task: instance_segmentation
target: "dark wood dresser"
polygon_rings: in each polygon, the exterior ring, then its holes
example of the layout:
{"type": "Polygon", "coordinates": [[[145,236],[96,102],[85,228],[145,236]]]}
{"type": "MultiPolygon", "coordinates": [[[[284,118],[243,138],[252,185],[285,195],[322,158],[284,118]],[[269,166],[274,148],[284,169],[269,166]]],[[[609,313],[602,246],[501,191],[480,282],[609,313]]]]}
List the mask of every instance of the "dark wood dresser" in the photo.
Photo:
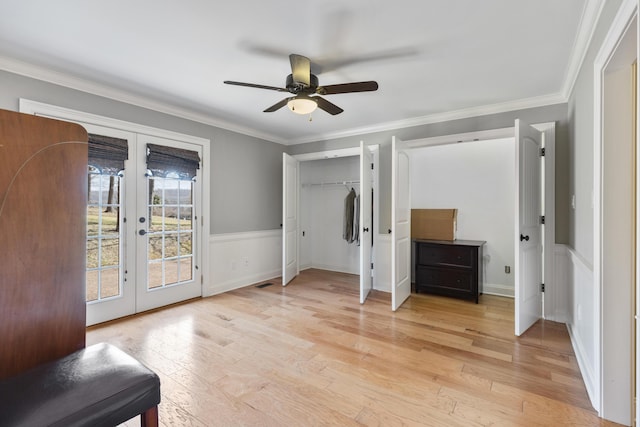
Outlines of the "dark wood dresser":
{"type": "Polygon", "coordinates": [[[424,292],[464,299],[474,300],[477,304],[479,295],[482,292],[482,284],[483,248],[485,241],[456,240],[452,241],[421,240],[415,239],[415,289],[417,293],[424,292]]]}

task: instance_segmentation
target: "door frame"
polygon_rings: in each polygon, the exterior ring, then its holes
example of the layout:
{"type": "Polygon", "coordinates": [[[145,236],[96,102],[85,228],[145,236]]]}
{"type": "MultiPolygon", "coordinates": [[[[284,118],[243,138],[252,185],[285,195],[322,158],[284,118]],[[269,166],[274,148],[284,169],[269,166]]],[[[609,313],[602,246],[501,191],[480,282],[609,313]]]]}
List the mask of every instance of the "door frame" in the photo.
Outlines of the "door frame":
{"type": "MultiPolygon", "coordinates": [[[[543,281],[545,288],[543,295],[543,318],[563,323],[567,321],[564,307],[568,302],[568,296],[566,286],[556,282],[554,249],[555,243],[555,137],[556,122],[544,122],[530,125],[544,134],[545,153],[544,160],[544,190],[545,224],[543,228],[544,254],[544,266],[543,281]]],[[[466,142],[480,143],[487,140],[507,138],[515,138],[515,127],[506,127],[487,130],[461,133],[410,140],[405,141],[410,149],[466,142]]],[[[514,162],[518,161],[514,157],[514,162]]]]}
{"type": "MultiPolygon", "coordinates": [[[[374,267],[371,272],[373,281],[373,289],[376,290],[377,277],[375,263],[378,262],[376,256],[380,244],[379,239],[378,225],[379,217],[379,176],[380,172],[379,151],[379,144],[368,144],[364,143],[364,146],[369,149],[373,157],[374,169],[372,185],[374,195],[373,204],[374,219],[373,224],[373,239],[372,258],[374,263],[374,267]]],[[[360,139],[358,145],[353,147],[290,155],[301,163],[307,161],[344,157],[360,156],[360,139]]],[[[300,245],[301,233],[298,233],[298,248],[300,245]]],[[[301,186],[300,181],[297,185],[301,186]]],[[[298,198],[298,203],[300,202],[300,198],[298,198]]]]}
{"type": "Polygon", "coordinates": [[[371,206],[372,210],[359,208],[360,246],[360,303],[363,305],[373,288],[372,264],[373,258],[373,208],[372,204],[373,198],[373,172],[375,161],[372,151],[361,140],[360,145],[360,159],[359,157],[360,169],[359,173],[360,179],[360,206],[371,206]],[[369,274],[362,274],[367,271],[369,274]]]}
{"type": "MultiPolygon", "coordinates": [[[[604,127],[604,81],[608,65],[622,44],[635,19],[636,42],[634,59],[638,59],[638,50],[640,46],[638,42],[638,2],[634,0],[625,0],[620,7],[594,61],[594,122],[593,135],[594,139],[593,188],[593,265],[594,333],[594,353],[592,387],[587,388],[592,403],[600,416],[606,416],[604,388],[604,354],[608,351],[616,351],[605,346],[603,341],[605,332],[603,322],[606,315],[603,300],[603,293],[606,289],[603,285],[603,246],[604,235],[603,194],[605,190],[603,160],[605,142],[604,127]]],[[[635,189],[635,209],[636,239],[634,267],[635,271],[635,284],[631,285],[635,293],[634,309],[630,321],[633,323],[633,315],[640,313],[640,281],[638,275],[640,268],[640,233],[637,226],[640,222],[640,188],[636,176],[635,189]]],[[[640,363],[640,338],[638,328],[638,321],[636,317],[635,322],[635,347],[630,350],[636,354],[632,362],[635,366],[635,389],[631,391],[638,395],[637,385],[640,381],[639,371],[640,363]]],[[[631,410],[634,420],[640,420],[640,402],[637,399],[631,410]]],[[[635,167],[637,172],[640,165],[639,150],[636,150],[635,167]]],[[[638,112],[636,107],[635,123],[638,123],[638,112]]],[[[636,129],[636,141],[638,141],[638,129],[636,129]]],[[[638,94],[636,87],[636,100],[638,94]]]]}
{"type": "Polygon", "coordinates": [[[211,182],[209,165],[211,141],[208,139],[157,128],[71,109],[63,107],[20,98],[19,103],[19,111],[24,113],[76,122],[80,122],[138,134],[143,134],[166,139],[171,139],[191,143],[202,147],[201,176],[203,183],[203,188],[201,196],[202,209],[201,224],[202,236],[199,240],[201,283],[203,297],[213,295],[210,284],[210,269],[209,246],[210,224],[210,191],[208,191],[211,182]]]}
{"type": "Polygon", "coordinates": [[[291,156],[283,152],[282,157],[282,250],[282,286],[287,286],[293,279],[299,275],[300,269],[300,192],[300,161],[291,156]],[[289,171],[293,168],[295,174],[293,188],[290,188],[289,171]],[[293,234],[293,244],[295,244],[295,248],[290,247],[288,235],[293,234]],[[290,206],[294,211],[293,216],[288,216],[290,206]],[[289,262],[290,254],[293,256],[292,262],[289,262]],[[294,200],[291,205],[291,196],[294,200]]]}

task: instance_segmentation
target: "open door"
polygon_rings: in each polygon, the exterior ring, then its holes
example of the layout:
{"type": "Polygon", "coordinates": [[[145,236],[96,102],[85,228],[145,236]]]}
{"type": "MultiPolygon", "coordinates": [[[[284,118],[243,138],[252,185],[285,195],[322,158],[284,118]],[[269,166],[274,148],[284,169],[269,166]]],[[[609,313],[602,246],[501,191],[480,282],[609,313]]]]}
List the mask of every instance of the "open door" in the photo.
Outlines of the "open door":
{"type": "Polygon", "coordinates": [[[283,246],[282,284],[285,286],[294,278],[298,275],[299,271],[298,254],[298,200],[299,188],[298,184],[299,178],[299,162],[295,159],[283,152],[283,225],[283,238],[282,242],[283,246]]]}
{"type": "Polygon", "coordinates": [[[392,143],[392,243],[392,310],[396,311],[411,294],[411,277],[410,273],[411,253],[411,246],[410,231],[411,227],[410,194],[410,162],[406,144],[393,136],[392,143]]]}
{"type": "Polygon", "coordinates": [[[372,169],[373,161],[372,154],[362,141],[360,143],[360,201],[359,212],[360,216],[359,220],[360,250],[360,304],[364,303],[372,288],[371,263],[372,239],[372,169]]]}
{"type": "Polygon", "coordinates": [[[515,120],[516,160],[516,181],[515,244],[516,255],[515,260],[515,335],[520,336],[542,316],[542,274],[541,205],[541,161],[542,133],[520,120],[515,120]]]}

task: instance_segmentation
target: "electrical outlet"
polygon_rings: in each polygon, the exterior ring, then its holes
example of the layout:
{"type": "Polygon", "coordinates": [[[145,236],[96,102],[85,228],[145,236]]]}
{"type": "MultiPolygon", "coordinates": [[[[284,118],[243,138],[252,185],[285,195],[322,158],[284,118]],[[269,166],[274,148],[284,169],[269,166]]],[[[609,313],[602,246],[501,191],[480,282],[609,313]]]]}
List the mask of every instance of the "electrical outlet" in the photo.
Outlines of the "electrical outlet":
{"type": "Polygon", "coordinates": [[[510,274],[511,270],[510,266],[505,266],[505,272],[506,274],[510,274]]]}

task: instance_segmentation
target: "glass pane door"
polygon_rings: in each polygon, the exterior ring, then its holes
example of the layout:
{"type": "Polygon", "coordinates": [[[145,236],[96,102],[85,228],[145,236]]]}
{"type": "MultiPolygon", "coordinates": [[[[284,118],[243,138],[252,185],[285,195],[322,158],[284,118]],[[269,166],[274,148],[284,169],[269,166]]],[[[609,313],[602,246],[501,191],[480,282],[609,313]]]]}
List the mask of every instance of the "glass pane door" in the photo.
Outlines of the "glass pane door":
{"type": "Polygon", "coordinates": [[[120,226],[120,192],[122,181],[121,176],[107,175],[102,174],[100,170],[90,165],[88,176],[87,243],[86,301],[90,303],[99,302],[122,295],[123,265],[120,226]]]}
{"type": "Polygon", "coordinates": [[[138,184],[137,211],[137,264],[136,311],[143,311],[196,297],[202,295],[198,245],[199,225],[198,196],[201,192],[197,174],[192,180],[172,171],[168,168],[162,177],[146,169],[147,144],[162,145],[201,152],[201,147],[178,141],[143,135],[138,135],[137,157],[140,170],[146,170],[138,184]]]}
{"type": "Polygon", "coordinates": [[[170,177],[166,178],[149,176],[147,180],[149,191],[148,209],[149,217],[147,275],[147,289],[154,289],[177,285],[193,280],[194,266],[193,257],[193,182],[170,177]]]}
{"type": "Polygon", "coordinates": [[[90,134],[122,139],[127,141],[129,156],[122,169],[101,167],[100,162],[90,158],[88,164],[87,213],[86,217],[87,231],[87,261],[86,282],[87,326],[135,313],[135,281],[129,279],[131,271],[134,267],[128,257],[136,254],[131,248],[135,244],[133,224],[126,223],[127,204],[135,203],[134,194],[126,189],[135,188],[131,181],[135,179],[135,151],[132,147],[135,142],[135,135],[131,133],[89,124],[82,124],[90,134]]]}

